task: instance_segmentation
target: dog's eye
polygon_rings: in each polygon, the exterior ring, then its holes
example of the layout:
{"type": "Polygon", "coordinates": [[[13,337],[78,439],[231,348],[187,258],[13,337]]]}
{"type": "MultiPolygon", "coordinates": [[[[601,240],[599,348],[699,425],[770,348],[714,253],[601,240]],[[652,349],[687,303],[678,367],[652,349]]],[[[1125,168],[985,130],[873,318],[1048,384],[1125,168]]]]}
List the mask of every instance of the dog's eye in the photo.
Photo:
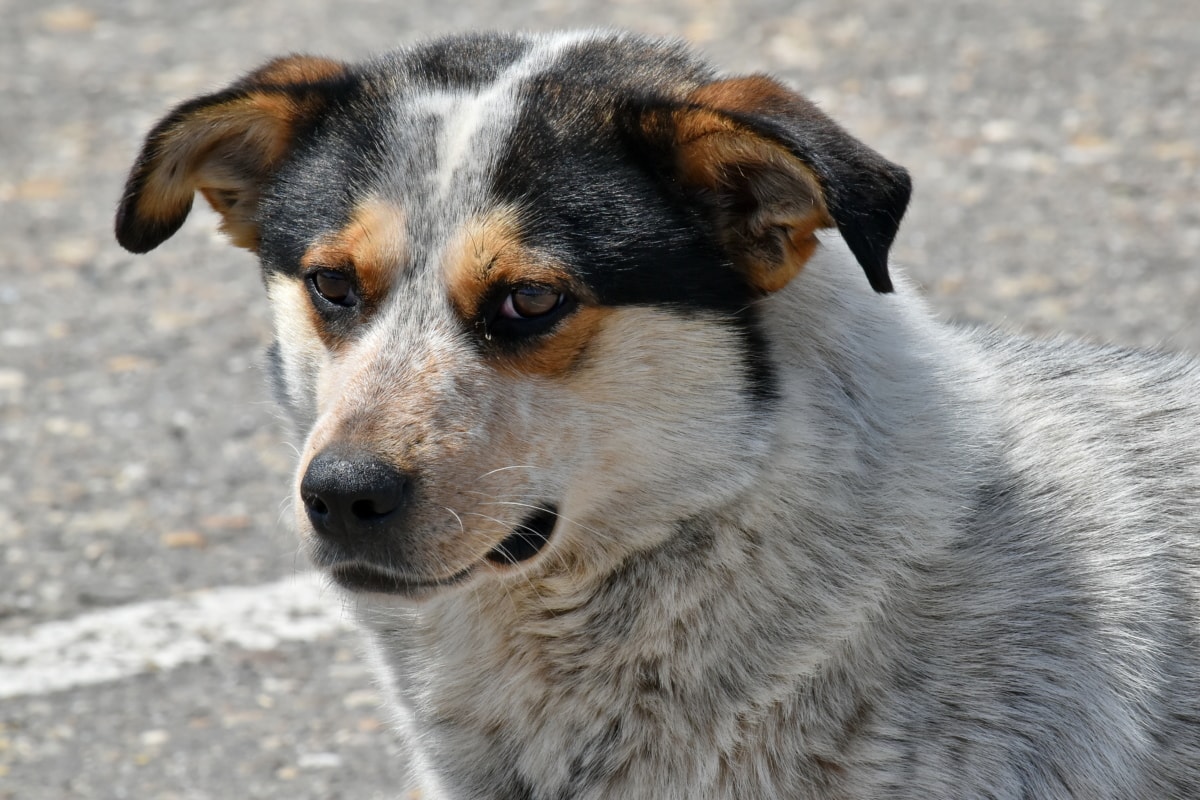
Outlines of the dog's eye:
{"type": "Polygon", "coordinates": [[[511,319],[532,319],[546,316],[563,306],[567,296],[560,292],[556,292],[546,287],[532,286],[518,288],[509,293],[500,309],[501,316],[511,319]]]}
{"type": "Polygon", "coordinates": [[[336,305],[347,307],[355,305],[359,300],[353,282],[349,276],[342,272],[329,269],[320,269],[313,273],[310,280],[316,292],[324,299],[336,305]]]}
{"type": "Polygon", "coordinates": [[[480,320],[485,338],[515,341],[540,335],[553,329],[558,322],[573,311],[578,304],[574,295],[543,285],[525,285],[506,288],[503,295],[493,295],[495,305],[490,305],[490,310],[485,310],[480,320]]]}

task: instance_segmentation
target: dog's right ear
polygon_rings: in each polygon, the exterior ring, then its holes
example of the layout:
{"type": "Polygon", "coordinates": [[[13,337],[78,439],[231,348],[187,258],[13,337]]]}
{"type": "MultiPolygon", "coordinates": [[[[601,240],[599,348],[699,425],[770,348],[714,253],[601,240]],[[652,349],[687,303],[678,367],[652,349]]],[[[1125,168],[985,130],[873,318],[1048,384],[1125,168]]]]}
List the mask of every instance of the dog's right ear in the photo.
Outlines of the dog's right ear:
{"type": "Polygon", "coordinates": [[[115,228],[117,241],[130,252],[143,253],[152,250],[179,230],[189,213],[197,190],[222,217],[221,228],[236,245],[256,251],[259,240],[256,212],[261,190],[289,153],[299,133],[323,112],[335,92],[349,80],[345,64],[311,56],[290,56],[272,61],[222,91],[193,99],[176,107],[151,130],[129,175],[116,217],[115,228]]]}
{"type": "Polygon", "coordinates": [[[759,75],[718,80],[698,87],[682,102],[650,102],[634,107],[633,134],[643,147],[648,146],[653,165],[707,214],[709,224],[735,264],[755,288],[768,293],[783,288],[800,270],[817,248],[816,229],[836,227],[863,269],[872,287],[880,293],[893,291],[887,267],[888,253],[909,200],[911,185],[908,173],[855,139],[805,98],[769,77],[759,75]]]}

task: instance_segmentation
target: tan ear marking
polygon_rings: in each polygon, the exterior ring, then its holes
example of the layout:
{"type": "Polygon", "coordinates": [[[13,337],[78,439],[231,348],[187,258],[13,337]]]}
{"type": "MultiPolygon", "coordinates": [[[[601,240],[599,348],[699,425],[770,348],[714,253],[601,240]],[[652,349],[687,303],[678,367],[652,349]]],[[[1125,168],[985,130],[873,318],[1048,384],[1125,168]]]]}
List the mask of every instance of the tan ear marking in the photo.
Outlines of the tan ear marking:
{"type": "Polygon", "coordinates": [[[746,113],[769,114],[787,108],[803,98],[775,80],[764,75],[752,75],[726,79],[703,85],[692,92],[688,98],[689,102],[728,113],[746,113]]]}
{"type": "Polygon", "coordinates": [[[347,73],[345,66],[326,59],[294,56],[271,62],[224,91],[189,101],[177,107],[151,131],[129,176],[116,221],[117,240],[132,252],[147,252],[176,232],[190,211],[195,191],[199,191],[222,217],[222,228],[237,245],[256,250],[258,242],[255,214],[261,189],[291,148],[297,128],[320,113],[328,99],[328,82],[347,73]]]}
{"type": "Polygon", "coordinates": [[[710,212],[719,237],[749,282],[762,292],[775,292],[791,281],[817,249],[816,230],[834,225],[818,178],[809,167],[776,142],[761,135],[724,113],[724,109],[774,100],[760,82],[748,79],[736,87],[752,89],[749,96],[735,92],[732,81],[704,87],[693,94],[693,100],[720,103],[722,111],[694,105],[677,110],[674,116],[676,169],[679,180],[686,186],[702,190],[710,202],[710,212]]]}
{"type": "Polygon", "coordinates": [[[836,226],[876,292],[893,291],[886,260],[911,195],[911,181],[906,171],[859,142],[804,97],[765,75],[717,80],[694,89],[682,102],[670,100],[638,107],[639,133],[657,163],[674,163],[677,181],[694,191],[696,204],[707,212],[719,239],[753,285],[764,291],[774,291],[789,282],[817,248],[816,229],[836,226]]]}
{"type": "Polygon", "coordinates": [[[248,76],[248,80],[264,85],[272,85],[276,86],[310,84],[337,78],[345,74],[346,68],[342,62],[326,58],[306,55],[294,54],[272,60],[248,76]]]}

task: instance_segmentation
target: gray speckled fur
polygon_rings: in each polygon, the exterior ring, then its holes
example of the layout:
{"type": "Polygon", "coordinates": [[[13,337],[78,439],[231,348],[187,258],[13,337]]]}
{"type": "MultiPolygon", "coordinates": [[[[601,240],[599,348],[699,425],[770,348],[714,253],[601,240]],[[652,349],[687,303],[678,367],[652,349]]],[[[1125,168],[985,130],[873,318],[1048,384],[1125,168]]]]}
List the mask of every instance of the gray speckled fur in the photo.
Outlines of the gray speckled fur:
{"type": "Polygon", "coordinates": [[[380,665],[448,798],[1179,798],[1200,796],[1200,436],[1200,367],[1179,357],[959,330],[934,321],[908,286],[889,298],[872,295],[835,239],[788,289],[765,302],[769,336],[784,377],[784,398],[752,488],[736,500],[678,523],[675,535],[569,597],[552,598],[561,608],[507,621],[512,636],[500,650],[489,647],[492,604],[469,595],[446,598],[418,611],[364,609],[380,665]],[[464,694],[484,712],[456,715],[464,694]]]}

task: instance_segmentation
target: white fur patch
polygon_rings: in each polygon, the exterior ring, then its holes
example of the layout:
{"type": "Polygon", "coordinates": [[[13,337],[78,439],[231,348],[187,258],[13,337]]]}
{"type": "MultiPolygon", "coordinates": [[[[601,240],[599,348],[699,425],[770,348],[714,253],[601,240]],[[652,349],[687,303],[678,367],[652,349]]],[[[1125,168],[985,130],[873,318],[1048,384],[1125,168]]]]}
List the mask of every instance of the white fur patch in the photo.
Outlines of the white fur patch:
{"type": "Polygon", "coordinates": [[[551,37],[539,37],[526,55],[504,71],[498,79],[479,92],[431,93],[421,98],[421,105],[439,117],[443,133],[438,142],[437,167],[433,177],[439,197],[444,200],[449,197],[456,182],[481,174],[494,162],[498,149],[513,124],[518,106],[515,94],[521,82],[551,65],[563,51],[590,37],[583,33],[551,37]]]}
{"type": "Polygon", "coordinates": [[[267,277],[266,284],[284,378],[284,388],[292,408],[311,411],[317,392],[319,377],[330,361],[330,356],[313,323],[311,301],[302,280],[286,275],[272,274],[267,277]]]}

